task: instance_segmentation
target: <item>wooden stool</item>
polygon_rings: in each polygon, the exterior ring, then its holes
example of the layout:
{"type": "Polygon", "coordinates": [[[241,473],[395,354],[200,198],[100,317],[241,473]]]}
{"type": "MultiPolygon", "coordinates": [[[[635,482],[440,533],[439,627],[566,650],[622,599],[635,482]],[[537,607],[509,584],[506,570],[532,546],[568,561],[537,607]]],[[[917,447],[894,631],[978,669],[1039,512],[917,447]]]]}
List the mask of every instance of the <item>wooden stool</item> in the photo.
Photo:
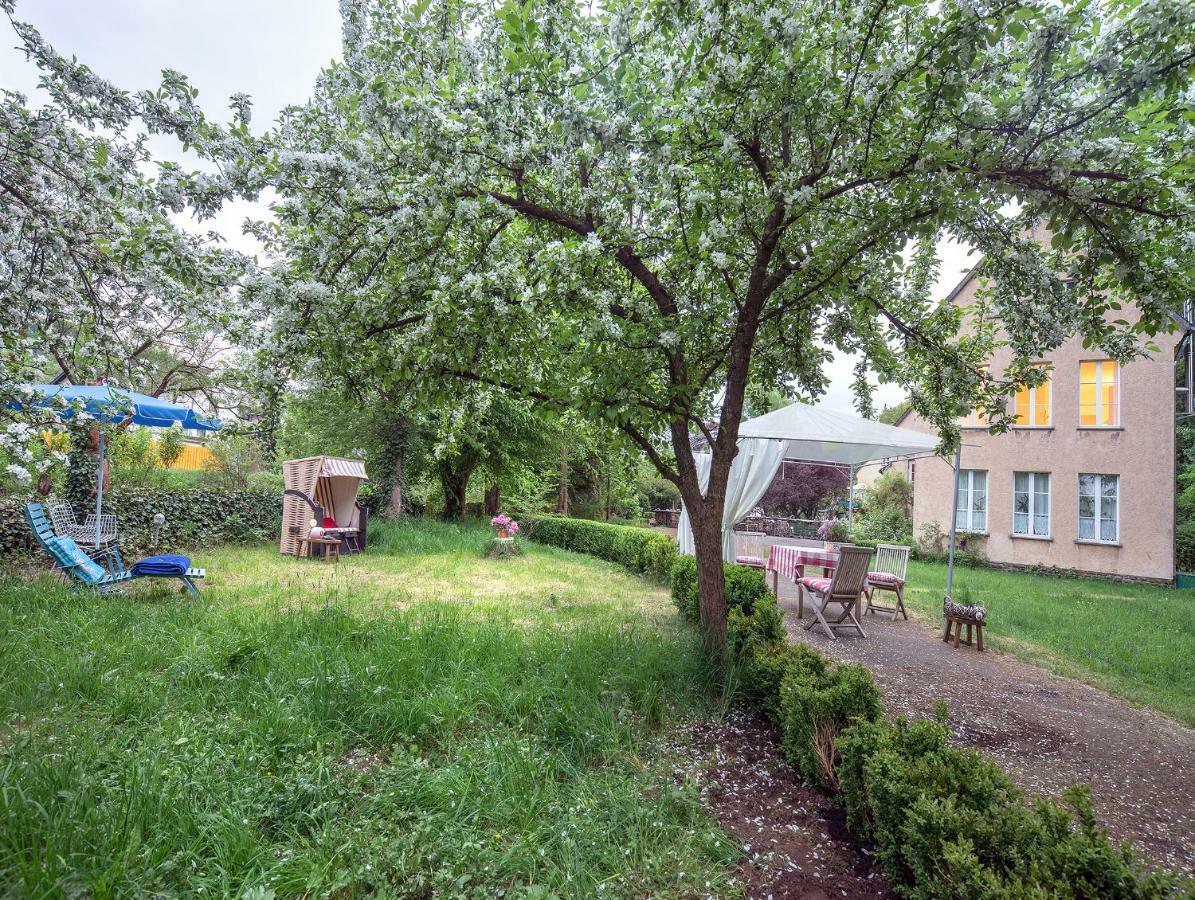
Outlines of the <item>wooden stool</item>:
{"type": "Polygon", "coordinates": [[[975,629],[974,636],[974,642],[978,652],[983,652],[984,647],[983,636],[984,622],[977,621],[945,615],[946,625],[943,636],[943,642],[950,642],[952,625],[954,630],[953,643],[954,648],[959,648],[960,640],[963,626],[965,625],[967,630],[966,640],[960,642],[968,646],[973,644],[973,628],[975,629]]]}

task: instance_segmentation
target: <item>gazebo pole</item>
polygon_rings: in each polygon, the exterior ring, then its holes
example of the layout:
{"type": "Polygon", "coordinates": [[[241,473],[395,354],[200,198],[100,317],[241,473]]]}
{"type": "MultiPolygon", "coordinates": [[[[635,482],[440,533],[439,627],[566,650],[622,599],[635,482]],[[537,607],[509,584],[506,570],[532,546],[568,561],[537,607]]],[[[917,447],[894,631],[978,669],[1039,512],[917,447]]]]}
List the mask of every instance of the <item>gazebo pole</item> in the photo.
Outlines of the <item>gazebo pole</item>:
{"type": "Polygon", "coordinates": [[[853,516],[855,501],[855,465],[852,463],[849,468],[849,494],[848,517],[848,533],[853,540],[853,516]]]}
{"type": "Polygon", "coordinates": [[[948,566],[946,592],[947,597],[952,598],[955,554],[958,502],[958,493],[960,478],[961,452],[961,440],[959,445],[956,449],[953,466],[951,516],[950,522],[949,541],[948,566]]]}
{"type": "Polygon", "coordinates": [[[104,475],[105,441],[103,429],[97,428],[99,434],[98,443],[98,451],[95,520],[95,549],[99,549],[101,538],[102,499],[104,475]]]}

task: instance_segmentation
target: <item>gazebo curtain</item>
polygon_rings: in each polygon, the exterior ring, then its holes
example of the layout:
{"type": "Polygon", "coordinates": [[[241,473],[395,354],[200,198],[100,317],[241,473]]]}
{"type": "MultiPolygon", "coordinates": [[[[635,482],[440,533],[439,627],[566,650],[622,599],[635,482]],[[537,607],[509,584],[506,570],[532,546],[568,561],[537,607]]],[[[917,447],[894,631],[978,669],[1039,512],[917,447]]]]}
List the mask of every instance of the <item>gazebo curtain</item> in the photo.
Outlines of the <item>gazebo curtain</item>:
{"type": "MultiPolygon", "coordinates": [[[[724,560],[733,562],[735,558],[735,546],[734,525],[748,515],[757,504],[772,482],[785,456],[786,445],[784,441],[747,440],[740,443],[738,452],[731,466],[722,523],[722,547],[724,560]]],[[[679,550],[682,554],[695,555],[695,546],[688,511],[683,505],[678,527],[679,550]]],[[[708,454],[695,454],[699,483],[703,491],[707,487],[712,457],[708,454]]]]}

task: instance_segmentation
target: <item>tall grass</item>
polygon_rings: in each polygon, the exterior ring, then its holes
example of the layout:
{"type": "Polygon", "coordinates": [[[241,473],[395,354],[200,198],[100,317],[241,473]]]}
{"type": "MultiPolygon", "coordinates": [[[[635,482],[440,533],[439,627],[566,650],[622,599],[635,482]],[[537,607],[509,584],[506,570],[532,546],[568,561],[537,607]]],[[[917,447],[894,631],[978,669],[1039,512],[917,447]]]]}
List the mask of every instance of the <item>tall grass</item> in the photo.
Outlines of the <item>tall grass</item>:
{"type": "MultiPolygon", "coordinates": [[[[349,596],[325,605],[239,604],[235,588],[210,588],[200,600],[149,597],[103,598],[69,593],[48,581],[27,583],[0,581],[0,884],[17,896],[170,894],[284,896],[314,895],[457,896],[504,891],[513,896],[685,896],[698,892],[735,893],[731,868],[739,852],[702,807],[691,782],[673,779],[671,739],[678,722],[709,713],[713,682],[693,634],[615,615],[587,619],[583,628],[563,627],[548,615],[534,625],[485,609],[427,600],[404,610],[362,613],[349,596]]],[[[468,528],[387,526],[375,530],[364,563],[391,550],[410,559],[484,549],[485,532],[468,528]]],[[[546,554],[540,565],[587,565],[546,554]]]]}
{"type": "MultiPolygon", "coordinates": [[[[966,587],[974,601],[987,604],[990,617],[984,640],[992,646],[1102,687],[1133,702],[1148,704],[1195,728],[1195,590],[1176,590],[1157,585],[968,568],[956,571],[956,585],[966,587]]],[[[946,566],[938,563],[910,563],[909,608],[926,619],[940,620],[946,566]]]]}

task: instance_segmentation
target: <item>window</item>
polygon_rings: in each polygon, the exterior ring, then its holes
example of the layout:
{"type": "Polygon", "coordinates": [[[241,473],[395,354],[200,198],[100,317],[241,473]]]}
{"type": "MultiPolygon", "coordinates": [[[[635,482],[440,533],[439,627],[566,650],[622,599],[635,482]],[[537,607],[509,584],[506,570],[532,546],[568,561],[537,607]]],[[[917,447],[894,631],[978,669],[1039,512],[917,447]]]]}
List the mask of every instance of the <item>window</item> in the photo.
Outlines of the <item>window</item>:
{"type": "Polygon", "coordinates": [[[1118,541],[1119,475],[1079,474],[1078,524],[1078,539],[1114,543],[1118,541]]]}
{"type": "Polygon", "coordinates": [[[1117,362],[1109,360],[1085,361],[1080,363],[1080,426],[1089,427],[1113,427],[1119,425],[1119,372],[1117,362]]]}
{"type": "Polygon", "coordinates": [[[1049,473],[1033,472],[1014,472],[1014,483],[1013,534],[1020,535],[1046,537],[1050,535],[1050,477],[1049,473]]]}
{"type": "Polygon", "coordinates": [[[1037,387],[1022,386],[1014,398],[1014,410],[1017,427],[1047,427],[1051,425],[1052,373],[1049,368],[1043,366],[1046,370],[1046,379],[1037,387]]]}
{"type": "Polygon", "coordinates": [[[956,530],[985,533],[987,529],[987,472],[978,470],[960,470],[956,517],[956,530]]]}

